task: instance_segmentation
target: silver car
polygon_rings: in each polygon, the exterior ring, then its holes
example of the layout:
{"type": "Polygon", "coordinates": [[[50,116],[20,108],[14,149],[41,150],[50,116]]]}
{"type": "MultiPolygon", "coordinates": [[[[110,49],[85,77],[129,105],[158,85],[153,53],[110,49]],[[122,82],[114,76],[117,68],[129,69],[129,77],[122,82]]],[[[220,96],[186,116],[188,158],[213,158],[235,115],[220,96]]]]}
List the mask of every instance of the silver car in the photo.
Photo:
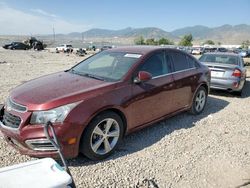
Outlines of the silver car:
{"type": "Polygon", "coordinates": [[[246,69],[244,66],[244,61],[239,55],[231,53],[207,53],[202,55],[199,59],[199,61],[208,66],[211,71],[211,83],[210,87],[211,89],[215,89],[226,90],[230,92],[235,92],[239,94],[241,94],[244,85],[246,80],[246,69]]]}

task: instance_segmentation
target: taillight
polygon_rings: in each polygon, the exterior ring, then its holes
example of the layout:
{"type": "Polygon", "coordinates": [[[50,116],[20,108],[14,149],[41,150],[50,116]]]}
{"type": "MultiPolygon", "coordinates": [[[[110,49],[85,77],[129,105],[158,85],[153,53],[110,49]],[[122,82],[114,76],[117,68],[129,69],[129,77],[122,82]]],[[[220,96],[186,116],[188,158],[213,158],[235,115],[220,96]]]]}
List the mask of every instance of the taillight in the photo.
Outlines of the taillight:
{"type": "Polygon", "coordinates": [[[237,77],[241,77],[242,73],[239,69],[235,69],[232,75],[233,76],[237,77]]]}

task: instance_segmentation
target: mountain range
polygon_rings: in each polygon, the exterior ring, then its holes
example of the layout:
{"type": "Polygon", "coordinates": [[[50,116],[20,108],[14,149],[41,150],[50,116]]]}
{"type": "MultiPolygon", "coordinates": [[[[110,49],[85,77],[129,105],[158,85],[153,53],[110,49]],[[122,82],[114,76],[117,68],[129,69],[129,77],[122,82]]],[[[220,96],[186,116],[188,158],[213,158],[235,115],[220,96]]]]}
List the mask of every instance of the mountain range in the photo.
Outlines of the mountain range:
{"type": "Polygon", "coordinates": [[[213,27],[213,28],[200,25],[190,27],[186,27],[169,32],[166,31],[159,28],[154,27],[138,28],[133,28],[129,27],[124,29],[118,30],[98,29],[100,28],[91,29],[87,31],[83,32],[76,32],[70,33],[63,37],[80,38],[86,39],[101,38],[128,38],[132,39],[141,36],[145,38],[153,38],[158,39],[163,37],[175,41],[179,41],[184,35],[191,34],[196,42],[201,42],[207,40],[212,40],[216,42],[219,42],[227,44],[240,44],[246,40],[250,40],[250,25],[244,24],[238,25],[224,25],[217,27],[213,27]]]}

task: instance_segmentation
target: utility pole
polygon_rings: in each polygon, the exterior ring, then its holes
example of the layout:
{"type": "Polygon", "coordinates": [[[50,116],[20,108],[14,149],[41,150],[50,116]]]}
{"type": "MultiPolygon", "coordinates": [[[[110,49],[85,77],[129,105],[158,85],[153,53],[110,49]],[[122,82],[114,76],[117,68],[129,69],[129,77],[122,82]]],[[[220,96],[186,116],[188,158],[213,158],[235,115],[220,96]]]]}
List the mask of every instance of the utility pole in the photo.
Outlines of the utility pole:
{"type": "Polygon", "coordinates": [[[53,25],[53,40],[55,43],[55,30],[53,25]]]}

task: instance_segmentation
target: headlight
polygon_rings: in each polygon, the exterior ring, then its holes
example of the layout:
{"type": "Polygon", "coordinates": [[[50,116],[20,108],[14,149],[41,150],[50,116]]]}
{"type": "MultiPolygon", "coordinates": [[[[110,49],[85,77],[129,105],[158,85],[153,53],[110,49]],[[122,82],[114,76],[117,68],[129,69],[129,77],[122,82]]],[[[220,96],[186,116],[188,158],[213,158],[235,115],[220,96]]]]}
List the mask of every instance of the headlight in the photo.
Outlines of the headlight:
{"type": "Polygon", "coordinates": [[[66,117],[71,110],[78,104],[80,103],[78,102],[74,103],[73,103],[62,106],[46,111],[35,111],[33,112],[31,117],[30,124],[44,124],[49,121],[53,122],[51,123],[58,122],[63,122],[66,117]]]}

